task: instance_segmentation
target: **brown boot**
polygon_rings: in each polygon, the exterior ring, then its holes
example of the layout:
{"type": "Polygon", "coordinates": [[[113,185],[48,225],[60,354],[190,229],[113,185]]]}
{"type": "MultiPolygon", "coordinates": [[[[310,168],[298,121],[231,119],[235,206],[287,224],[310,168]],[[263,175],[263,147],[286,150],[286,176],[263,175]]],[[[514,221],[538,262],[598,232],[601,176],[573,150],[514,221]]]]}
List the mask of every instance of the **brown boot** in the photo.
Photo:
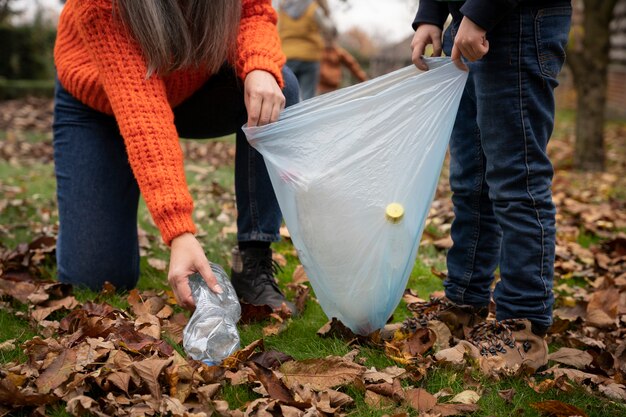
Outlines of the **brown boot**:
{"type": "Polygon", "coordinates": [[[524,319],[508,319],[500,321],[488,321],[474,327],[469,333],[468,342],[477,348],[480,355],[488,360],[493,359],[494,366],[501,369],[514,371],[525,368],[533,373],[545,367],[548,362],[548,347],[544,335],[533,332],[531,321],[524,319]]]}
{"type": "Polygon", "coordinates": [[[274,275],[277,272],[278,266],[272,258],[272,251],[268,248],[249,248],[240,252],[239,247],[235,247],[232,252],[232,269],[231,280],[237,294],[241,301],[254,305],[268,305],[275,310],[280,308],[284,303],[291,312],[293,316],[297,315],[297,310],[294,304],[288,301],[279,288],[274,275]]]}
{"type": "Polygon", "coordinates": [[[459,339],[465,339],[465,332],[485,320],[489,312],[487,306],[478,308],[468,305],[462,305],[456,304],[445,297],[440,298],[432,298],[430,301],[422,303],[411,303],[406,307],[413,312],[414,318],[407,319],[404,324],[404,328],[408,330],[413,330],[418,327],[426,327],[429,321],[437,320],[443,322],[450,330],[453,336],[459,339]]]}

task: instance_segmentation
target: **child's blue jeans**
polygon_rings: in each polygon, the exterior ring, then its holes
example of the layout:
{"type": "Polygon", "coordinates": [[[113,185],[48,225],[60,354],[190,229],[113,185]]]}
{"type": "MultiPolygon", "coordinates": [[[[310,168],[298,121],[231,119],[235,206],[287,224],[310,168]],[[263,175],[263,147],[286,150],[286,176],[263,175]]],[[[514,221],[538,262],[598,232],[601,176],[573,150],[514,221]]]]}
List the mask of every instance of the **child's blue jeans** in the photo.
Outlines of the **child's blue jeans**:
{"type": "MultiPolygon", "coordinates": [[[[106,280],[121,289],[134,287],[139,277],[139,253],[137,229],[137,211],[140,192],[129,163],[125,148],[115,118],[91,109],[71,96],[61,85],[57,83],[54,114],[54,152],[60,227],[57,244],[58,279],[63,282],[84,285],[98,291],[106,280]]],[[[198,92],[174,109],[176,127],[180,137],[194,139],[218,137],[236,132],[235,187],[238,212],[238,241],[278,241],[282,216],[262,156],[249,145],[240,127],[248,120],[243,98],[243,87],[229,67],[212,77],[198,92]]],[[[283,91],[287,106],[297,103],[299,99],[297,79],[288,68],[284,66],[283,73],[285,84],[283,91]]]]}
{"type": "MultiPolygon", "coordinates": [[[[489,305],[496,267],[500,268],[500,279],[494,291],[497,319],[526,318],[540,328],[547,328],[552,321],[554,259],[555,253],[555,207],[552,201],[551,187],[553,169],[546,150],[553,129],[555,109],[553,89],[557,86],[556,78],[564,62],[571,16],[571,7],[545,8],[519,7],[488,33],[489,51],[480,61],[469,63],[469,78],[460,105],[450,144],[450,182],[455,214],[451,232],[454,243],[447,256],[448,278],[444,283],[447,297],[457,303],[481,306],[489,305]]],[[[444,36],[444,50],[449,54],[459,22],[454,22],[444,36]]]]}

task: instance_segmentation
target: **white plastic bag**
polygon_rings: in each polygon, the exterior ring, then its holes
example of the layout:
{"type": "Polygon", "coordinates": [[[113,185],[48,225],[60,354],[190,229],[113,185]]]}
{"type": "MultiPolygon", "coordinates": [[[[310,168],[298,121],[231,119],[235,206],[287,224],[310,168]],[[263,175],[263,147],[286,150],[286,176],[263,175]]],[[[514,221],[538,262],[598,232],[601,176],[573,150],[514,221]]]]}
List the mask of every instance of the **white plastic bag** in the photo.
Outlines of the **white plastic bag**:
{"type": "Polygon", "coordinates": [[[424,73],[411,66],[366,82],[307,100],[284,110],[279,121],[262,127],[243,128],[249,141],[264,157],[286,224],[317,298],[329,318],[336,317],[356,333],[367,334],[383,327],[400,301],[412,269],[423,228],[433,197],[461,96],[468,74],[457,69],[448,58],[427,59],[430,70],[424,73]]]}
{"type": "Polygon", "coordinates": [[[193,359],[202,361],[209,365],[217,365],[240,347],[240,339],[236,324],[240,318],[241,310],[239,300],[227,274],[220,265],[212,263],[211,268],[223,292],[218,294],[210,290],[201,275],[197,273],[189,277],[189,282],[196,308],[192,316],[183,331],[183,346],[188,355],[193,359]]]}

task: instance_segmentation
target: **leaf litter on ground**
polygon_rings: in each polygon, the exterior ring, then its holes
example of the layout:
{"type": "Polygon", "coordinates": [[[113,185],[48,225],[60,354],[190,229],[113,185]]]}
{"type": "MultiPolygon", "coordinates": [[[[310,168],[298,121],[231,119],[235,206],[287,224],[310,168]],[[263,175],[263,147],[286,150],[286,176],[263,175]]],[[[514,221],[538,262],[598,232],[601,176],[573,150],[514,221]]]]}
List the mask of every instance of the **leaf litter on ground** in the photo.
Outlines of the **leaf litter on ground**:
{"type": "MultiPolygon", "coordinates": [[[[343,357],[331,356],[301,360],[272,349],[266,350],[262,339],[256,340],[227,358],[221,366],[209,366],[181,355],[182,332],[188,317],[178,309],[170,290],[129,291],[126,310],[113,307],[102,300],[116,291],[108,285],[95,301],[79,302],[72,294],[72,287],[50,280],[45,266],[53,262],[56,229],[33,224],[32,230],[50,232],[14,247],[0,246],[0,307],[26,320],[38,335],[20,345],[27,360],[0,364],[0,416],[22,409],[44,416],[48,405],[62,403],[71,415],[86,415],[263,416],[347,415],[355,401],[344,388],[351,386],[364,393],[365,402],[374,408],[389,407],[397,416],[408,415],[400,406],[422,416],[452,416],[478,411],[482,390],[479,382],[466,380],[465,390],[457,394],[447,390],[431,393],[419,386],[433,369],[449,367],[466,376],[471,368],[501,378],[498,371],[485,367],[439,323],[432,321],[425,326],[410,327],[398,322],[368,337],[355,335],[335,318],[312,336],[341,339],[355,350],[343,357]],[[258,397],[233,410],[219,395],[226,385],[247,385],[258,397]],[[362,348],[375,349],[397,364],[380,369],[363,366],[362,348]]],[[[614,145],[608,155],[614,172],[580,175],[558,161],[554,185],[554,202],[558,206],[555,275],[555,322],[549,333],[549,344],[560,347],[549,355],[551,367],[538,376],[519,375],[537,394],[553,390],[569,392],[576,384],[618,402],[626,402],[626,202],[618,194],[624,183],[624,156],[614,145]]],[[[50,102],[31,101],[3,103],[1,129],[6,131],[6,139],[0,142],[0,158],[13,166],[52,162],[50,141],[29,142],[25,133],[30,130],[50,134],[50,102]]],[[[233,193],[214,182],[202,184],[216,168],[233,163],[234,144],[226,142],[197,143],[185,140],[183,147],[198,184],[192,186],[205,200],[201,206],[218,202],[218,211],[195,213],[225,224],[223,234],[231,234],[236,214],[233,193]]],[[[421,247],[430,245],[438,250],[440,261],[450,244],[449,231],[454,216],[446,181],[441,181],[427,220],[421,247]]],[[[242,322],[264,322],[263,337],[273,337],[288,328],[291,318],[286,312],[243,305],[242,322]]],[[[580,408],[552,399],[530,404],[543,415],[586,415],[580,408]]],[[[291,286],[301,312],[310,298],[310,285],[301,265],[294,272],[291,286]]],[[[24,189],[0,182],[0,212],[23,204],[24,189]]],[[[158,240],[143,230],[139,230],[142,254],[156,270],[165,270],[164,262],[152,255],[158,240]]],[[[552,153],[565,159],[572,155],[571,141],[556,139],[552,153]]],[[[408,288],[404,297],[406,305],[423,301],[416,292],[408,288]]],[[[608,140],[618,143],[626,129],[619,127],[609,131],[608,140]]],[[[515,389],[499,390],[498,397],[512,403],[515,389]]],[[[16,340],[2,341],[0,351],[17,348],[16,340]]],[[[437,270],[434,261],[430,266],[433,274],[444,280],[446,272],[437,270]]],[[[16,224],[1,227],[3,233],[12,231],[16,224]]],[[[286,266],[287,260],[280,256],[276,260],[286,266]]],[[[289,240],[286,227],[280,233],[289,240]]]]}

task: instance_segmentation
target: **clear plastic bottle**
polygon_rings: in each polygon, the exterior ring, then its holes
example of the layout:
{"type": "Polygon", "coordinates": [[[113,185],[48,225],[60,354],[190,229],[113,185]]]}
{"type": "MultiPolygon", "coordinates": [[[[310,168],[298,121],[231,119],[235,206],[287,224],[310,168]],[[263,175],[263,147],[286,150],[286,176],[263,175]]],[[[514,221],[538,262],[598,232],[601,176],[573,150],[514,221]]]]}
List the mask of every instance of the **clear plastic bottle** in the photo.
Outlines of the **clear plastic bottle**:
{"type": "Polygon", "coordinates": [[[211,268],[216,277],[219,284],[223,290],[223,294],[217,294],[210,290],[201,275],[197,273],[189,277],[189,282],[194,300],[196,304],[196,308],[191,318],[183,330],[183,346],[188,355],[195,360],[200,360],[209,365],[217,365],[240,347],[240,339],[236,324],[241,316],[241,308],[235,291],[227,274],[221,266],[212,263],[211,268]]]}

